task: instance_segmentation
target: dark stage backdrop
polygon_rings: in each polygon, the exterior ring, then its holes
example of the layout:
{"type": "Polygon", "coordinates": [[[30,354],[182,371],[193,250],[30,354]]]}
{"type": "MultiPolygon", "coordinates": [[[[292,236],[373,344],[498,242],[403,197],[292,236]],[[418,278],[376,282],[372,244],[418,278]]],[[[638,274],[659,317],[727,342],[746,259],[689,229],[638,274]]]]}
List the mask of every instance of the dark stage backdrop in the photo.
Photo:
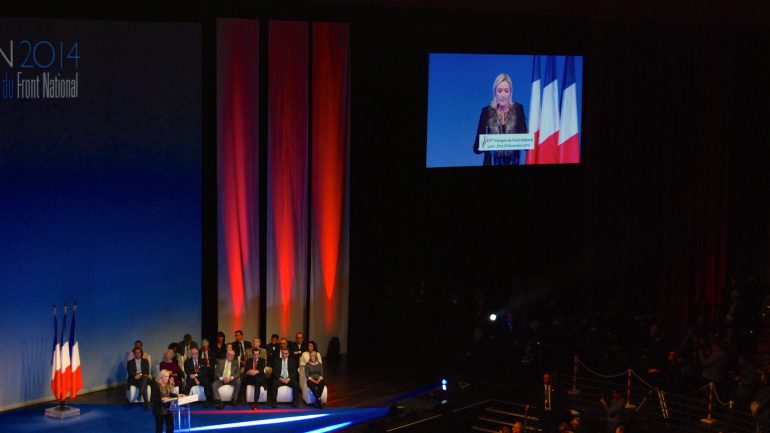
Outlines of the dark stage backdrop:
{"type": "Polygon", "coordinates": [[[84,391],[124,381],[126,356],[136,339],[144,339],[146,349],[158,362],[166,345],[189,332],[199,338],[201,303],[201,28],[193,24],[48,20],[39,19],[1,19],[0,24],[0,75],[4,90],[0,104],[0,278],[5,299],[0,304],[0,339],[6,347],[0,379],[0,408],[51,397],[50,384],[52,341],[51,305],[78,302],[77,323],[84,391]],[[53,93],[44,93],[45,73],[60,80],[77,80],[76,89],[51,82],[53,93]]]}
{"type": "MultiPolygon", "coordinates": [[[[514,23],[502,44],[494,31],[456,32],[456,28],[488,28],[488,13],[425,11],[406,14],[393,11],[353,22],[353,52],[367,52],[353,62],[352,99],[352,211],[355,223],[351,245],[351,351],[376,345],[365,325],[374,317],[398,325],[399,311],[389,306],[406,297],[418,298],[424,281],[429,298],[441,303],[452,291],[472,300],[475,292],[484,292],[489,310],[506,308],[563,288],[574,301],[624,302],[629,308],[663,310],[670,325],[683,325],[692,319],[692,305],[699,299],[718,305],[728,269],[728,230],[739,228],[746,215],[730,213],[729,184],[744,175],[745,170],[730,170],[730,149],[762,148],[755,139],[735,140],[739,136],[753,137],[742,118],[743,131],[737,136],[734,118],[739,111],[768,112],[749,94],[735,91],[734,85],[760,81],[767,61],[754,54],[744,66],[734,47],[749,51],[755,33],[720,25],[642,23],[505,14],[506,22],[514,23]],[[585,55],[581,165],[566,167],[521,167],[492,170],[468,169],[425,170],[421,165],[424,154],[428,51],[505,53],[566,52],[585,55]]],[[[751,212],[767,216],[767,199],[751,212]]],[[[405,326],[405,337],[416,327],[405,326]]],[[[380,338],[393,338],[386,330],[380,338]]],[[[766,240],[766,226],[759,233],[766,240]]]]}

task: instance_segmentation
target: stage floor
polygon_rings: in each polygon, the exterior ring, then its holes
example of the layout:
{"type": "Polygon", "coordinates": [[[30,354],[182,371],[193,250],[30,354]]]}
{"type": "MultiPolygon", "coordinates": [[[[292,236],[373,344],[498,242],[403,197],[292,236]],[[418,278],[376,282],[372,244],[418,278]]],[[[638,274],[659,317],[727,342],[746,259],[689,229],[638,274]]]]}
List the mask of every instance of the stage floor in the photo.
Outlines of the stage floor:
{"type": "MultiPolygon", "coordinates": [[[[353,430],[350,427],[384,417],[393,398],[421,387],[430,381],[431,377],[418,377],[400,374],[396,380],[393,374],[380,374],[373,376],[367,373],[371,365],[365,365],[360,368],[350,367],[344,357],[337,363],[325,362],[325,375],[329,383],[329,398],[324,409],[309,407],[293,408],[286,404],[281,404],[274,410],[262,404],[258,411],[252,411],[249,406],[228,406],[223,410],[205,407],[200,403],[192,404],[191,415],[192,431],[226,431],[232,429],[237,432],[316,432],[353,430]]],[[[77,433],[125,433],[148,432],[154,430],[154,416],[140,405],[129,405],[125,399],[125,388],[121,386],[103,391],[82,395],[66,404],[81,409],[81,416],[75,419],[57,420],[44,417],[44,409],[55,405],[51,402],[0,413],[0,431],[14,433],[38,432],[77,433]]]]}
{"type": "MultiPolygon", "coordinates": [[[[208,409],[201,407],[194,407],[191,411],[191,432],[204,431],[228,431],[249,432],[254,431],[274,433],[335,431],[385,416],[388,408],[363,408],[287,409],[281,408],[253,411],[245,407],[229,407],[224,410],[208,409]]],[[[3,432],[25,433],[30,432],[85,433],[129,433],[154,431],[154,418],[152,413],[137,405],[131,406],[124,404],[75,404],[81,411],[80,417],[62,420],[46,419],[41,408],[28,408],[0,414],[0,424],[3,432]]]]}

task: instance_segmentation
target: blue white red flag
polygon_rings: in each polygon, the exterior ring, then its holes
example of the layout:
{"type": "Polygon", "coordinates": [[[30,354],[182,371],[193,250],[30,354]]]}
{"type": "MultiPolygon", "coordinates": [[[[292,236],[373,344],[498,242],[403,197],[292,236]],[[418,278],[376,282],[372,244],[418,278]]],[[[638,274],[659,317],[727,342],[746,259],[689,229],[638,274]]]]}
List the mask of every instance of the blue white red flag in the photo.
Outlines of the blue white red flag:
{"type": "Polygon", "coordinates": [[[534,134],[534,142],[535,148],[526,152],[526,164],[537,164],[537,148],[539,141],[540,120],[541,102],[541,84],[540,61],[540,56],[534,54],[532,68],[532,81],[528,127],[528,132],[534,134]]]}
{"type": "Polygon", "coordinates": [[[546,61],[546,67],[544,80],[545,86],[543,90],[542,105],[540,123],[539,143],[537,147],[537,162],[540,164],[553,164],[558,163],[559,112],[558,95],[559,97],[558,82],[556,71],[556,63],[555,56],[548,55],[546,61]]]}
{"type": "Polygon", "coordinates": [[[563,79],[564,81],[564,89],[562,98],[561,117],[558,146],[560,163],[580,163],[580,149],[577,98],[577,89],[575,75],[574,56],[567,56],[565,59],[563,79]]]}

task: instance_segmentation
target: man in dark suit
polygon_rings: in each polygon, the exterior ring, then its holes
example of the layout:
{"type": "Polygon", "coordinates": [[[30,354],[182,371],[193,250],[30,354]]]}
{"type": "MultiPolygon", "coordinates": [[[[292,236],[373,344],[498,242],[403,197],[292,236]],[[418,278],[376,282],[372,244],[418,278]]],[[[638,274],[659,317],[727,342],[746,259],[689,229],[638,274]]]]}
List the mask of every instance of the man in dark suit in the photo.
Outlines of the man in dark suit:
{"type": "Polygon", "coordinates": [[[150,404],[150,400],[148,395],[149,381],[151,380],[150,375],[150,365],[148,360],[143,358],[143,350],[136,346],[133,351],[134,359],[127,361],[127,371],[128,375],[127,382],[127,387],[133,385],[137,387],[144,399],[144,403],[145,410],[149,410],[150,404]]]}
{"type": "Polygon", "coordinates": [[[183,355],[185,361],[190,358],[191,349],[194,348],[199,349],[198,343],[192,340],[191,334],[185,334],[182,341],[178,343],[178,348],[177,350],[179,354],[183,355]]]}
{"type": "Polygon", "coordinates": [[[226,384],[232,385],[234,387],[231,404],[235,405],[237,401],[241,385],[238,362],[235,359],[235,352],[231,350],[227,352],[225,360],[218,363],[215,369],[215,379],[212,384],[212,394],[219,410],[224,408],[224,404],[219,393],[219,388],[226,384]]]}
{"type": "Polygon", "coordinates": [[[268,393],[268,404],[276,408],[278,388],[282,386],[288,386],[292,387],[294,400],[292,405],[297,408],[301,399],[301,394],[299,385],[298,364],[293,358],[289,357],[289,349],[285,347],[281,349],[280,358],[276,359],[272,366],[272,383],[268,393]]]}
{"type": "Polygon", "coordinates": [[[187,359],[184,364],[184,369],[186,376],[186,386],[184,392],[185,394],[189,394],[193,386],[202,386],[204,390],[207,399],[212,399],[212,394],[211,385],[208,376],[208,369],[204,363],[199,358],[199,350],[196,348],[192,348],[190,352],[190,359],[187,359]]]}
{"type": "Polygon", "coordinates": [[[540,421],[543,432],[548,432],[557,431],[561,415],[561,398],[555,387],[553,386],[551,374],[544,372],[542,384],[536,386],[533,399],[537,409],[537,414],[540,421]]]}
{"type": "Polygon", "coordinates": [[[265,389],[269,391],[268,379],[265,373],[265,360],[260,355],[259,350],[251,350],[252,356],[246,363],[243,378],[242,385],[251,385],[255,386],[255,394],[252,409],[257,409],[258,401],[260,387],[265,387],[265,389]]]}
{"type": "Polygon", "coordinates": [[[280,353],[279,334],[272,334],[270,343],[266,345],[267,355],[267,362],[269,366],[272,366],[273,362],[280,357],[280,353]]]}
{"type": "Polygon", "coordinates": [[[213,370],[217,362],[216,354],[211,348],[208,340],[204,338],[201,342],[201,346],[199,350],[199,358],[204,365],[213,372],[213,370]]]}
{"type": "Polygon", "coordinates": [[[245,364],[245,358],[246,350],[251,348],[251,343],[244,340],[243,333],[240,329],[235,332],[235,340],[231,344],[236,357],[240,358],[242,366],[245,364]]]}
{"type": "Polygon", "coordinates": [[[299,331],[295,335],[295,341],[289,344],[290,355],[299,365],[299,360],[303,352],[307,351],[307,343],[304,338],[304,333],[299,331]]]}

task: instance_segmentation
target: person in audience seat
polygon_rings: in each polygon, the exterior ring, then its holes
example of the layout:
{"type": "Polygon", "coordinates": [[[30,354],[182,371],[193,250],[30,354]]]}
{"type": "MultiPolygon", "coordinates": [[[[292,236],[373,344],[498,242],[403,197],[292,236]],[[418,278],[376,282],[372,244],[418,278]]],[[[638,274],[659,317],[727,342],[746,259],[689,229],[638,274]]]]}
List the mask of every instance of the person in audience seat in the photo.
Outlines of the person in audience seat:
{"type": "Polygon", "coordinates": [[[182,355],[185,361],[190,358],[190,353],[192,348],[199,349],[198,343],[192,340],[192,337],[190,333],[184,335],[183,340],[178,343],[178,353],[182,355]]]}
{"type": "Polygon", "coordinates": [[[252,339],[251,348],[246,350],[246,358],[247,360],[252,358],[252,354],[255,350],[259,352],[259,357],[262,358],[267,363],[267,350],[263,347],[261,347],[261,340],[258,336],[252,339]]]}
{"type": "MultiPolygon", "coordinates": [[[[254,345],[251,351],[252,357],[246,362],[242,385],[251,385],[255,387],[254,398],[252,409],[256,409],[258,405],[258,400],[260,389],[260,387],[265,387],[266,391],[270,389],[268,379],[265,373],[265,359],[261,357],[259,350],[254,350],[254,345]]],[[[259,349],[259,345],[255,347],[259,349]]]]}
{"type": "MultiPolygon", "coordinates": [[[[129,351],[127,357],[127,361],[134,359],[134,355],[133,350],[137,348],[144,350],[143,349],[143,344],[142,340],[136,340],[133,347],[131,351],[129,351]]],[[[151,356],[147,353],[143,351],[143,353],[142,357],[148,361],[151,366],[152,364],[151,356]]]]}
{"type": "Polygon", "coordinates": [[[318,352],[314,352],[309,355],[309,360],[304,369],[304,373],[307,381],[307,385],[316,398],[315,406],[322,409],[324,406],[321,400],[325,385],[323,374],[323,365],[318,361],[318,352]]]}
{"type": "Polygon", "coordinates": [[[207,368],[212,369],[216,364],[216,355],[214,351],[210,347],[210,342],[206,339],[201,340],[201,346],[199,352],[199,358],[204,364],[207,368]]]}
{"type": "Polygon", "coordinates": [[[289,347],[290,351],[290,356],[294,358],[298,362],[303,353],[307,350],[307,344],[304,339],[304,332],[298,331],[295,335],[295,341],[290,343],[289,347]]]}
{"type": "Polygon", "coordinates": [[[297,408],[301,399],[301,394],[298,381],[298,369],[296,361],[289,356],[289,348],[282,347],[280,353],[280,358],[276,359],[272,366],[272,382],[271,387],[268,393],[268,402],[271,407],[276,407],[278,388],[282,386],[290,386],[293,391],[294,400],[292,405],[297,408]]]}
{"type": "Polygon", "coordinates": [[[280,352],[279,335],[274,333],[271,337],[271,342],[266,346],[267,356],[267,362],[270,367],[276,359],[280,358],[280,352]]]}
{"type": "Polygon", "coordinates": [[[168,349],[164,354],[164,358],[159,364],[159,369],[164,371],[164,369],[169,371],[171,376],[170,379],[172,386],[180,386],[180,390],[184,388],[183,379],[184,373],[180,367],[176,358],[176,355],[173,349],[168,349]]]}
{"type": "Polygon", "coordinates": [[[251,348],[251,344],[243,339],[243,331],[239,330],[235,330],[235,340],[231,344],[236,356],[238,359],[240,364],[240,368],[243,369],[246,359],[246,351],[251,348]]]}
{"type": "Polygon", "coordinates": [[[212,384],[212,394],[218,409],[224,409],[224,404],[220,395],[219,390],[222,386],[228,384],[234,387],[231,404],[235,405],[237,401],[241,385],[239,374],[239,367],[233,350],[229,350],[224,361],[217,363],[215,370],[215,379],[212,384]]]}
{"type": "Polygon", "coordinates": [[[127,361],[127,372],[128,376],[127,381],[127,387],[132,385],[137,387],[144,399],[144,404],[145,410],[149,410],[150,404],[150,400],[148,395],[149,383],[151,379],[150,372],[150,366],[149,361],[143,358],[143,350],[140,348],[134,348],[133,353],[134,359],[127,361]]]}
{"type": "Polygon", "coordinates": [[[306,365],[310,359],[310,355],[316,353],[318,362],[322,364],[323,363],[321,354],[317,350],[317,345],[315,341],[312,340],[307,343],[307,348],[305,352],[303,352],[300,358],[299,363],[300,368],[306,365]]]}
{"type": "Polygon", "coordinates": [[[215,343],[212,349],[214,352],[217,359],[225,359],[227,352],[227,343],[225,340],[225,335],[222,331],[218,331],[215,343]]]}
{"type": "Polygon", "coordinates": [[[190,352],[190,358],[185,362],[184,369],[186,376],[186,386],[184,389],[185,394],[189,394],[193,386],[202,386],[207,399],[211,399],[212,395],[211,384],[209,380],[209,368],[200,358],[199,353],[199,349],[193,347],[190,352]]]}

